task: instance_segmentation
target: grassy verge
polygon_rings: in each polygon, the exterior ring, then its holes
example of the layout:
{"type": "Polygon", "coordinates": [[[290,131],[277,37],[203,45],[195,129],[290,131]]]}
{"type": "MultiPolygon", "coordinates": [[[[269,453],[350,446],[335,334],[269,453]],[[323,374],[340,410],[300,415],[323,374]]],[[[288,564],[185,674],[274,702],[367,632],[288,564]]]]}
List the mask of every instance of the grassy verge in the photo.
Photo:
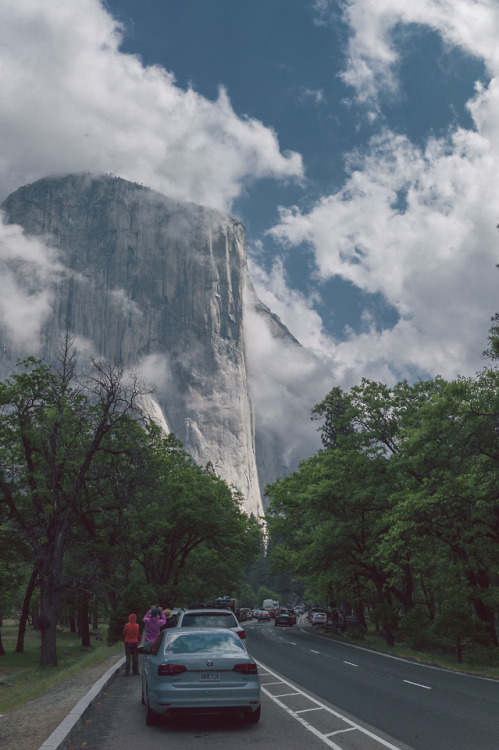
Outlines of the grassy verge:
{"type": "Polygon", "coordinates": [[[324,636],[332,639],[351,643],[355,645],[399,657],[413,660],[423,664],[428,664],[459,672],[492,678],[499,679],[499,666],[478,663],[465,657],[460,664],[457,659],[452,653],[440,653],[420,651],[411,648],[407,643],[397,643],[393,646],[389,646],[384,639],[371,632],[364,635],[346,634],[342,636],[329,632],[322,632],[324,636]]]}
{"type": "Polygon", "coordinates": [[[24,646],[25,650],[22,654],[14,654],[17,638],[18,622],[7,620],[2,628],[2,640],[6,655],[0,657],[0,714],[4,714],[16,707],[41,694],[85,668],[94,666],[105,661],[122,650],[122,644],[117,644],[111,647],[106,646],[107,633],[105,627],[99,628],[99,641],[92,638],[93,645],[89,648],[82,648],[80,638],[74,633],[62,632],[57,635],[57,648],[58,666],[39,669],[40,649],[40,635],[35,631],[27,629],[24,646]]]}

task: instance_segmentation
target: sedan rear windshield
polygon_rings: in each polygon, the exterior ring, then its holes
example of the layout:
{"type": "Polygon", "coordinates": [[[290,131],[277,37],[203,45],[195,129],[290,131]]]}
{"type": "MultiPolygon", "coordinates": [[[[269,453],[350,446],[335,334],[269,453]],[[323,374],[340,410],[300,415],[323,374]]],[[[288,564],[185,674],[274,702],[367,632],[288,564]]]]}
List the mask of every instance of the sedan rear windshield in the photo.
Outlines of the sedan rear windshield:
{"type": "Polygon", "coordinates": [[[238,624],[234,616],[231,612],[215,614],[206,612],[208,613],[200,613],[192,614],[186,613],[183,617],[181,623],[181,627],[224,627],[229,628],[236,627],[238,624]]]}
{"type": "Polygon", "coordinates": [[[231,633],[227,633],[227,638],[224,634],[198,633],[190,633],[180,634],[170,635],[165,645],[165,653],[181,654],[196,653],[231,653],[239,651],[245,651],[244,645],[239,637],[235,636],[231,633]]]}

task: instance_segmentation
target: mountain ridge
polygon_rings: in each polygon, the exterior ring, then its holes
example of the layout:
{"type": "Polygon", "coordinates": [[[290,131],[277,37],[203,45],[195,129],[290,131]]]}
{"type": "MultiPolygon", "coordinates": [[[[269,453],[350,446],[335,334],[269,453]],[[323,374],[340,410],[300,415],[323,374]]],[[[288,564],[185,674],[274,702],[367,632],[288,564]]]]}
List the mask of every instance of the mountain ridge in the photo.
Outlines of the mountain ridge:
{"type": "MultiPolygon", "coordinates": [[[[255,416],[249,392],[245,346],[243,297],[253,301],[254,311],[277,336],[288,339],[290,346],[300,346],[280,320],[256,297],[247,273],[245,228],[239,220],[230,215],[192,203],[181,203],[136,183],[109,175],[74,174],[47,177],[22,187],[6,198],[1,207],[7,223],[21,226],[26,236],[39,239],[47,250],[46,294],[51,296],[45,316],[39,320],[39,355],[53,363],[62,333],[72,331],[81,349],[139,369],[156,387],[155,401],[166,423],[201,466],[210,462],[221,477],[241,490],[246,511],[260,517],[263,513],[256,445],[266,445],[262,470],[266,477],[282,473],[283,461],[276,444],[272,449],[275,456],[268,455],[268,441],[255,439],[255,416]]],[[[31,353],[4,330],[2,376],[19,355],[31,353]]],[[[14,273],[20,286],[43,285],[21,263],[14,273]]]]}

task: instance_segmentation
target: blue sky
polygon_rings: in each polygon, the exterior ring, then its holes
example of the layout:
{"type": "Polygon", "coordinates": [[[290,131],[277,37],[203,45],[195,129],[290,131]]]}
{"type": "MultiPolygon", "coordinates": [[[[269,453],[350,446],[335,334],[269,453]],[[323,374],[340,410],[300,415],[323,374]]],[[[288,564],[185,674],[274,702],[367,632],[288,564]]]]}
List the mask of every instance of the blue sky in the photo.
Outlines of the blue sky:
{"type": "MultiPolygon", "coordinates": [[[[400,378],[467,375],[482,367],[490,318],[499,308],[499,237],[495,226],[499,223],[499,3],[491,0],[173,0],[4,0],[0,8],[0,65],[3,72],[0,94],[0,197],[46,174],[74,171],[110,172],[142,183],[180,200],[191,200],[229,211],[246,225],[251,275],[260,298],[281,317],[305,348],[298,359],[264,345],[257,321],[248,318],[248,350],[253,366],[257,410],[266,411],[271,402],[292,413],[291,404],[300,400],[303,418],[334,384],[347,388],[366,377],[393,383],[400,378]],[[281,367],[267,365],[270,359],[281,361],[281,367]]],[[[33,256],[48,281],[51,259],[11,230],[3,241],[4,255],[33,256]]],[[[5,281],[1,314],[16,328],[8,309],[28,306],[5,281]]],[[[46,288],[38,297],[40,312],[51,299],[46,288]]],[[[26,336],[31,315],[20,316],[26,336]]]]}
{"type": "Polygon", "coordinates": [[[315,3],[307,0],[256,0],[250,3],[227,0],[185,0],[181,3],[161,0],[108,0],[107,6],[124,27],[122,51],[140,55],[145,65],[160,64],[174,75],[178,86],[184,90],[190,87],[211,101],[217,100],[219,88],[223,86],[237,115],[257,119],[275,131],[282,152],[295,151],[303,157],[304,179],[300,184],[266,179],[248,185],[232,203],[230,209],[246,223],[249,242],[264,245],[257,261],[270,273],[275,256],[282,258],[291,284],[306,296],[315,296],[314,308],[319,312],[326,332],[335,337],[343,337],[347,326],[359,333],[363,328],[363,318],[368,312],[379,331],[399,320],[399,310],[378,292],[363,291],[337,276],[314,280],[314,256],[306,242],[286,251],[266,232],[279,221],[279,206],[298,205],[304,212],[323,196],[339,191],[346,180],[345,161],[355,149],[368,149],[369,139],[388,126],[422,147],[430,136],[445,138],[451,128],[474,128],[466,103],[473,97],[475,82],[491,80],[483,60],[464,51],[459,45],[449,45],[438,31],[421,23],[395,24],[391,35],[399,56],[397,63],[398,92],[379,90],[379,110],[375,119],[363,103],[355,102],[354,90],[342,78],[352,29],[341,10],[350,4],[334,2],[315,3]]]}

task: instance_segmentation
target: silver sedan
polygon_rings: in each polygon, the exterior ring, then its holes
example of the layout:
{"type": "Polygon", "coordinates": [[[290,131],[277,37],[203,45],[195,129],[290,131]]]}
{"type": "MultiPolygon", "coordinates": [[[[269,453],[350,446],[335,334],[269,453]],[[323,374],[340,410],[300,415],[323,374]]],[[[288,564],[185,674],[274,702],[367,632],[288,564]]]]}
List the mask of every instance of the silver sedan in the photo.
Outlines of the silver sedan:
{"type": "Polygon", "coordinates": [[[154,724],[159,715],[167,717],[193,712],[206,713],[241,713],[247,723],[258,723],[260,716],[260,686],[257,665],[249,655],[241,638],[230,630],[218,628],[192,628],[186,629],[175,628],[163,630],[149,652],[141,649],[144,654],[142,673],[142,701],[145,707],[147,725],[154,724]]]}

